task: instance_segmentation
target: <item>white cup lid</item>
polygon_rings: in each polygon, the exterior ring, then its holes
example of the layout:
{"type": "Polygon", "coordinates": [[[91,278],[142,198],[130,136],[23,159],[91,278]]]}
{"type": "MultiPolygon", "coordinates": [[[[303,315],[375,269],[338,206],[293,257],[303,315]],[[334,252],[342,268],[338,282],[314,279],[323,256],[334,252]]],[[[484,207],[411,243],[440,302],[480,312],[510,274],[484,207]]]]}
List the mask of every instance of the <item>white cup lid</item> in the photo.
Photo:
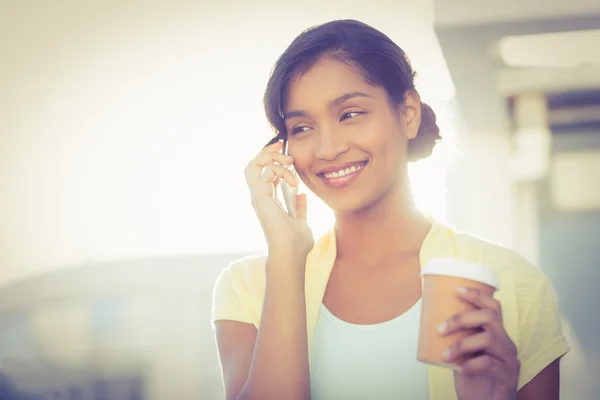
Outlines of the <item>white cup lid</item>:
{"type": "Polygon", "coordinates": [[[487,266],[466,260],[450,258],[436,258],[429,261],[429,262],[421,271],[421,277],[428,275],[438,275],[462,278],[486,284],[497,289],[499,288],[499,283],[495,271],[487,266]]]}

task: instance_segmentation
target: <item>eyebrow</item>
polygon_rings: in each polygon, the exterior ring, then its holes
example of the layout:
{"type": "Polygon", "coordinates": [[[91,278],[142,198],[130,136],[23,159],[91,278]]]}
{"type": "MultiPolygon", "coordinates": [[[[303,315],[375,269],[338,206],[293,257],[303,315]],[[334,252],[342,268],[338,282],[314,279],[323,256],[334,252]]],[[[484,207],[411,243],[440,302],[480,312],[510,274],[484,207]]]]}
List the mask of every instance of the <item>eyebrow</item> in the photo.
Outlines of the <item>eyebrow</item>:
{"type": "MultiPolygon", "coordinates": [[[[342,104],[346,101],[352,98],[361,97],[371,98],[371,96],[363,92],[351,92],[340,96],[334,99],[328,103],[328,108],[333,108],[342,104]]],[[[284,114],[284,120],[296,117],[302,117],[306,116],[306,112],[299,110],[297,111],[291,111],[284,114]]]]}

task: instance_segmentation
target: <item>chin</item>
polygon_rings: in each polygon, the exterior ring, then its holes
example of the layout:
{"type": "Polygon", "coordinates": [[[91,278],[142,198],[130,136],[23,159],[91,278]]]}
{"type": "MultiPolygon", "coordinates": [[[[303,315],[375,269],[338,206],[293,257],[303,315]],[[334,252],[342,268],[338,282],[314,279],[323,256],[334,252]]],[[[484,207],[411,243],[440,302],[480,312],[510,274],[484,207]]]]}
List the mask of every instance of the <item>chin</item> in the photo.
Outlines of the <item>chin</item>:
{"type": "Polygon", "coordinates": [[[311,181],[307,188],[310,190],[328,206],[334,213],[345,215],[360,213],[369,209],[382,200],[389,191],[390,185],[369,176],[365,176],[361,179],[343,188],[335,188],[329,187],[320,182],[321,177],[316,181],[311,181]]]}
{"type": "Polygon", "coordinates": [[[337,198],[322,198],[323,201],[332,209],[335,214],[339,214],[346,215],[359,213],[369,208],[378,201],[377,199],[371,198],[367,198],[364,196],[357,196],[353,198],[349,199],[350,196],[346,195],[347,196],[340,196],[337,198]]]}

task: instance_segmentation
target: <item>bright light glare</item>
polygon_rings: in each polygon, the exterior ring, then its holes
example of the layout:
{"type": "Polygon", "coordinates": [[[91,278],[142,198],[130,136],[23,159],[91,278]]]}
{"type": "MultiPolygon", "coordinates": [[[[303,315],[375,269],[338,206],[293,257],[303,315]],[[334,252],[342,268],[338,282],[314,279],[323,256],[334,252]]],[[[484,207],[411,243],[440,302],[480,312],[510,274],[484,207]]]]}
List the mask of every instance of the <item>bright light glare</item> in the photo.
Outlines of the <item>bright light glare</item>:
{"type": "MultiPolygon", "coordinates": [[[[70,58],[47,67],[47,76],[37,77],[45,86],[20,117],[19,133],[11,143],[14,154],[20,155],[10,166],[13,183],[9,190],[15,205],[11,209],[11,239],[20,246],[10,246],[2,261],[21,271],[128,257],[262,250],[265,246],[263,235],[252,209],[243,174],[244,166],[271,136],[262,108],[262,93],[273,62],[288,42],[309,23],[302,21],[253,31],[252,35],[232,34],[233,17],[227,26],[201,24],[191,16],[189,21],[180,21],[168,34],[151,26],[136,33],[113,32],[113,37],[98,36],[97,41],[81,41],[80,47],[70,49],[70,58]],[[35,118],[30,118],[31,109],[35,111],[35,118]]],[[[439,218],[445,215],[444,166],[434,158],[411,167],[415,196],[424,209],[439,218]]],[[[318,237],[333,226],[333,214],[315,196],[309,196],[309,222],[318,237]]]]}

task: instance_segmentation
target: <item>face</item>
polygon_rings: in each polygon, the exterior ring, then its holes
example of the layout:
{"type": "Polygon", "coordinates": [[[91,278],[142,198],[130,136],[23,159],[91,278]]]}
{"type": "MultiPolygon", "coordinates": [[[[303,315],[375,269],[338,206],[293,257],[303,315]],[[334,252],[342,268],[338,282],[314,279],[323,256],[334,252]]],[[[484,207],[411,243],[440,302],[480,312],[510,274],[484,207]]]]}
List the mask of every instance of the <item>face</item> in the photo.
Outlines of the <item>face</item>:
{"type": "Polygon", "coordinates": [[[406,178],[406,150],[408,140],[416,136],[420,119],[420,101],[416,93],[407,92],[403,106],[394,106],[383,88],[375,87],[368,83],[362,74],[348,64],[324,57],[309,70],[291,82],[285,112],[289,153],[295,160],[294,167],[305,185],[337,213],[351,213],[360,211],[375,204],[399,185],[408,185],[406,178]]]}

